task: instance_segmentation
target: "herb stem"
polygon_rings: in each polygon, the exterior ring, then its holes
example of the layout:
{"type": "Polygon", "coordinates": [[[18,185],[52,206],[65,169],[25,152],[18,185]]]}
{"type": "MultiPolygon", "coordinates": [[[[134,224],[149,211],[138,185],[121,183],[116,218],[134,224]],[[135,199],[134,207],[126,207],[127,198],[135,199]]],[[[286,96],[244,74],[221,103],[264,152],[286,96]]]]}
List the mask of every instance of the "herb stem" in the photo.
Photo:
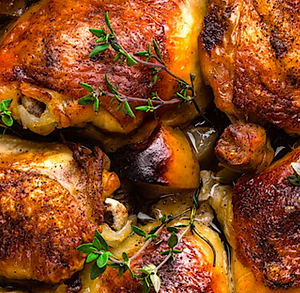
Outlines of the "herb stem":
{"type": "MultiPolygon", "coordinates": [[[[171,220],[167,221],[163,224],[160,227],[156,232],[157,235],[159,235],[165,226],[176,219],[177,219],[182,216],[187,212],[191,210],[191,208],[188,208],[178,215],[172,218],[171,220]]],[[[130,262],[131,261],[137,258],[147,247],[153,240],[152,238],[149,238],[140,249],[139,251],[130,258],[130,262]]]]}
{"type": "MultiPolygon", "coordinates": [[[[110,256],[109,257],[108,259],[112,262],[116,264],[122,264],[125,262],[121,260],[119,260],[110,256]]],[[[102,255],[106,252],[104,252],[99,250],[95,250],[97,251],[94,251],[94,253],[102,255]]]]}
{"type": "Polygon", "coordinates": [[[213,263],[213,267],[217,266],[216,265],[216,251],[212,243],[201,233],[198,230],[195,226],[191,227],[192,232],[196,232],[194,233],[209,245],[213,253],[214,260],[213,263]]]}
{"type": "MultiPolygon", "coordinates": [[[[167,65],[160,59],[156,56],[155,55],[151,55],[151,58],[153,58],[159,63],[155,63],[147,61],[142,60],[139,58],[138,58],[132,54],[131,54],[121,45],[116,36],[114,36],[115,40],[115,43],[119,45],[121,49],[122,50],[126,53],[131,55],[132,57],[136,62],[149,67],[153,67],[162,69],[175,79],[183,83],[187,83],[183,79],[176,75],[168,69],[167,65]]],[[[194,91],[192,88],[192,86],[189,86],[189,90],[191,90],[194,97],[194,91]]],[[[200,109],[198,107],[197,111],[199,110],[200,112],[200,109]]]]}
{"type": "MultiPolygon", "coordinates": [[[[131,261],[137,258],[148,246],[153,240],[152,238],[149,238],[139,250],[137,253],[132,256],[129,260],[131,261]]],[[[156,233],[158,236],[165,226],[165,224],[162,224],[158,230],[157,231],[156,233]]]]}
{"type": "MultiPolygon", "coordinates": [[[[184,236],[190,229],[190,225],[188,225],[180,235],[178,238],[178,244],[181,241],[184,236]]],[[[171,258],[172,254],[169,254],[169,255],[165,257],[165,258],[157,267],[157,271],[171,258]]]]}
{"type": "MultiPolygon", "coordinates": [[[[163,100],[160,98],[158,99],[154,99],[153,98],[152,103],[157,105],[159,107],[163,105],[168,105],[177,104],[182,100],[180,99],[174,99],[167,101],[163,100]]],[[[145,102],[145,98],[138,98],[124,95],[119,93],[118,96],[122,101],[130,101],[145,102]]],[[[107,96],[113,98],[115,97],[115,95],[111,93],[104,91],[102,92],[102,96],[107,96]]]]}

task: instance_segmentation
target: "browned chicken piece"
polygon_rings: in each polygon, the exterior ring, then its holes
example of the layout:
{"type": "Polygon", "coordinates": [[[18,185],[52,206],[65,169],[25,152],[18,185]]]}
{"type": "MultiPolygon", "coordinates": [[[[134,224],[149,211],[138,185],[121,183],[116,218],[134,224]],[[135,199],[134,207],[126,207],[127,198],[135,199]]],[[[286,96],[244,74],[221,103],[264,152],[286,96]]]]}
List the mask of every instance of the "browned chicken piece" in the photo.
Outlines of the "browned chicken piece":
{"type": "Polygon", "coordinates": [[[168,194],[175,191],[196,189],[200,184],[200,167],[185,136],[180,129],[161,124],[157,126],[149,137],[139,142],[122,147],[112,156],[112,164],[113,168],[118,174],[127,178],[135,182],[140,186],[144,187],[143,195],[158,199],[161,194],[168,194]]]}
{"type": "MultiPolygon", "coordinates": [[[[241,223],[238,230],[234,229],[236,224],[234,217],[232,199],[232,185],[224,185],[220,183],[220,179],[223,181],[221,173],[213,174],[211,171],[209,187],[207,186],[210,196],[210,201],[227,240],[231,246],[231,270],[234,293],[295,293],[299,293],[299,286],[293,286],[289,289],[285,286],[279,287],[267,286],[265,280],[248,262],[249,256],[261,264],[261,266],[268,265],[267,261],[264,263],[265,258],[260,255],[264,254],[266,257],[269,252],[266,244],[268,240],[268,236],[258,239],[260,231],[271,230],[273,224],[269,222],[265,223],[264,219],[273,215],[271,208],[267,212],[260,208],[260,198],[257,198],[255,203],[251,206],[244,205],[242,209],[251,211],[255,218],[255,226],[251,220],[248,227],[248,220],[241,223]],[[243,251],[237,253],[236,249],[239,244],[240,238],[236,237],[236,230],[239,234],[243,230],[242,237],[244,245],[246,241],[254,235],[254,241],[251,239],[251,246],[256,240],[256,247],[260,247],[259,250],[264,250],[258,254],[256,248],[252,246],[247,248],[247,259],[245,260],[243,251]],[[256,218],[256,211],[262,214],[265,212],[263,221],[256,218]],[[245,235],[250,231],[251,235],[245,235]],[[260,244],[259,240],[262,240],[260,244]]],[[[283,212],[282,215],[282,228],[293,225],[291,222],[287,224],[283,212]]],[[[245,201],[249,200],[249,196],[243,192],[246,189],[244,188],[239,198],[246,196],[245,201]]],[[[274,249],[285,246],[286,237],[274,249]]],[[[266,197],[264,201],[268,203],[268,189],[261,195],[266,197]]],[[[249,181],[250,192],[255,193],[254,189],[249,181]]],[[[262,181],[260,186],[263,188],[264,181],[262,181]]],[[[204,185],[207,180],[203,180],[204,185]]],[[[209,171],[202,171],[202,173],[207,172],[209,171]]],[[[268,234],[267,231],[262,233],[268,234]]],[[[273,186],[274,190],[277,186],[273,186]]],[[[281,273],[285,274],[285,270],[281,273]]],[[[270,187],[270,184],[265,187],[270,187]]],[[[270,254],[270,259],[273,257],[270,254]]],[[[298,225],[296,221],[295,226],[298,225]]],[[[249,180],[249,176],[246,178],[249,180]]],[[[273,241],[279,241],[278,239],[273,241]]],[[[272,247],[272,242],[270,246],[272,247]]]]}
{"type": "Polygon", "coordinates": [[[0,277],[14,280],[29,279],[52,283],[59,283],[69,278],[77,271],[83,268],[85,257],[75,248],[84,242],[90,242],[93,238],[95,229],[101,229],[100,225],[103,221],[104,209],[101,196],[105,193],[112,192],[119,187],[119,180],[115,173],[108,173],[109,161],[105,154],[97,147],[94,156],[90,150],[74,144],[69,147],[56,143],[42,143],[26,141],[8,135],[0,139],[0,248],[0,277]]]}
{"type": "MultiPolygon", "coordinates": [[[[187,233],[178,246],[183,252],[177,255],[175,261],[170,260],[158,270],[161,281],[160,293],[181,293],[185,292],[192,293],[231,293],[229,267],[228,267],[226,254],[223,243],[217,233],[205,226],[197,223],[196,226],[213,244],[216,250],[217,256],[216,266],[213,268],[213,258],[211,249],[201,239],[194,235],[187,233]]],[[[87,264],[82,271],[77,274],[70,280],[58,286],[51,286],[36,284],[32,284],[30,292],[37,293],[43,292],[48,293],[68,293],[72,292],[81,293],[91,292],[96,293],[141,293],[142,291],[140,280],[132,278],[128,271],[120,278],[118,270],[114,270],[108,267],[103,275],[94,280],[90,279],[91,264],[87,264]]],[[[167,243],[157,246],[150,246],[136,259],[132,263],[132,267],[135,269],[144,265],[155,264],[160,264],[163,258],[160,254],[161,251],[168,249],[167,243]]],[[[125,251],[130,255],[134,254],[145,242],[134,234],[118,247],[118,252],[125,251]]],[[[6,293],[11,292],[7,289],[0,289],[0,292],[6,293]]],[[[22,292],[30,293],[28,290],[19,286],[22,292]]],[[[186,224],[187,222],[180,221],[176,223],[186,224]]],[[[165,234],[160,238],[167,239],[165,234]]],[[[153,289],[149,292],[154,293],[153,289]]],[[[18,293],[21,291],[13,291],[18,293]]]]}
{"type": "MultiPolygon", "coordinates": [[[[187,230],[180,242],[175,248],[181,249],[182,253],[176,255],[175,261],[170,260],[159,268],[158,273],[161,280],[161,288],[159,292],[170,292],[177,293],[181,292],[198,293],[231,293],[230,275],[227,256],[224,245],[218,233],[208,226],[214,218],[213,211],[207,203],[202,203],[195,215],[195,227],[202,235],[208,239],[215,249],[216,257],[215,267],[213,266],[214,260],[214,255],[212,250],[209,245],[195,234],[187,230]]],[[[86,264],[83,270],[76,274],[69,280],[59,285],[54,285],[31,283],[30,290],[31,293],[68,293],[72,292],[81,293],[91,292],[108,293],[114,293],[121,292],[125,293],[142,292],[140,280],[132,278],[127,271],[121,278],[118,271],[107,267],[104,273],[98,278],[91,280],[90,275],[92,264],[86,264]]],[[[137,274],[137,268],[146,265],[155,264],[157,265],[163,261],[164,257],[159,252],[168,249],[167,241],[171,233],[164,229],[162,233],[158,233],[158,240],[164,238],[165,242],[158,245],[150,245],[138,255],[135,255],[145,243],[144,238],[134,233],[124,241],[114,248],[109,249],[116,256],[122,259],[122,253],[125,252],[131,257],[136,256],[129,262],[137,274]]],[[[162,199],[152,207],[153,214],[157,219],[161,218],[163,214],[174,215],[178,215],[185,211],[193,205],[193,191],[187,196],[175,195],[162,199]]],[[[181,219],[175,220],[168,225],[187,225],[189,220],[183,220],[189,216],[190,212],[186,212],[181,219]]],[[[140,227],[148,232],[154,228],[161,225],[161,221],[157,221],[140,227]]],[[[15,288],[29,293],[29,290],[21,286],[15,286],[15,288]]],[[[6,287],[1,290],[1,282],[0,284],[0,292],[5,293],[9,291],[6,287]]],[[[179,239],[181,234],[187,228],[182,228],[178,234],[179,239]]],[[[209,197],[210,192],[205,195],[209,197]]],[[[204,200],[203,195],[200,200],[204,200]]],[[[205,194],[207,189],[204,190],[205,194]]]]}
{"type": "MultiPolygon", "coordinates": [[[[195,293],[227,293],[231,292],[230,285],[230,278],[228,272],[227,258],[223,244],[218,234],[204,225],[197,223],[196,226],[212,243],[216,249],[217,257],[216,267],[213,267],[213,255],[211,250],[207,244],[199,238],[189,232],[184,237],[176,248],[181,249],[183,252],[177,255],[175,261],[170,260],[160,268],[158,274],[161,280],[160,293],[180,293],[184,292],[195,293]]],[[[132,278],[128,271],[120,278],[117,271],[110,268],[106,269],[105,273],[95,280],[90,280],[90,264],[86,267],[73,282],[81,285],[81,289],[78,293],[84,292],[119,293],[138,293],[142,292],[142,287],[139,280],[132,278]]],[[[131,262],[133,268],[135,269],[142,266],[152,264],[159,265],[164,257],[159,253],[169,248],[165,242],[160,245],[156,246],[151,245],[137,258],[131,262]]],[[[140,236],[133,235],[118,247],[118,252],[126,251],[129,255],[133,255],[144,243],[140,236]]],[[[70,284],[68,288],[61,286],[57,292],[64,293],[69,292],[70,284]]],[[[169,231],[167,236],[165,233],[158,238],[167,240],[169,236],[169,231]]],[[[176,223],[186,224],[186,221],[180,221],[176,223]]],[[[154,293],[153,289],[149,292],[154,293]]]]}
{"type": "MultiPolygon", "coordinates": [[[[141,111],[135,111],[136,119],[127,116],[121,111],[116,111],[117,101],[111,103],[111,97],[102,96],[98,113],[94,112],[92,105],[84,106],[77,105],[79,99],[88,93],[77,83],[82,82],[88,83],[96,89],[100,87],[107,91],[105,76],[118,88],[119,93],[139,98],[145,98],[145,105],[152,92],[157,92],[162,99],[171,100],[179,89],[177,81],[165,73],[158,74],[158,82],[153,86],[153,71],[143,65],[129,67],[113,61],[116,54],[111,48],[92,58],[89,58],[90,51],[96,46],[96,38],[88,29],[106,27],[104,17],[106,11],[108,11],[111,24],[122,45],[132,54],[147,49],[149,43],[156,39],[161,50],[163,59],[172,72],[189,82],[191,72],[196,74],[197,105],[203,110],[210,101],[207,89],[202,82],[196,37],[200,32],[204,12],[205,1],[195,0],[175,0],[169,1],[147,0],[95,1],[89,0],[77,1],[43,0],[26,12],[19,20],[0,45],[0,100],[9,98],[13,100],[10,108],[15,119],[25,127],[39,134],[46,135],[55,129],[73,126],[83,127],[88,121],[99,128],[112,132],[127,133],[135,129],[142,123],[145,113],[141,111]]],[[[183,124],[199,115],[192,103],[183,105],[179,110],[178,105],[163,109],[157,116],[173,125],[183,124]]],[[[137,106],[137,102],[131,102],[132,110],[137,106]]]]}
{"type": "MultiPolygon", "coordinates": [[[[183,251],[181,254],[177,255],[175,261],[170,260],[159,270],[158,274],[161,280],[161,288],[159,292],[164,293],[172,292],[177,293],[187,292],[192,293],[211,293],[215,292],[221,293],[230,292],[228,278],[226,275],[226,269],[222,263],[223,259],[221,253],[224,249],[218,237],[211,232],[211,236],[216,237],[214,240],[220,256],[218,267],[214,268],[213,263],[208,260],[205,251],[202,250],[203,246],[207,245],[189,234],[176,248],[183,251]]],[[[100,278],[101,286],[104,293],[113,293],[142,292],[142,287],[139,281],[132,278],[128,272],[121,278],[118,277],[118,271],[108,270],[107,273],[100,278]]],[[[146,265],[153,264],[157,266],[162,262],[165,257],[160,254],[161,252],[169,249],[167,243],[169,236],[165,234],[158,239],[165,239],[164,243],[158,246],[151,245],[141,256],[132,262],[133,269],[142,267],[146,265]]],[[[152,288],[151,293],[155,292],[152,288]]]]}
{"type": "Polygon", "coordinates": [[[225,129],[221,137],[218,141],[215,148],[215,153],[220,162],[221,165],[235,172],[244,173],[259,173],[271,164],[274,156],[274,151],[271,146],[270,142],[267,138],[265,129],[257,124],[238,122],[230,125],[225,129]]]}
{"type": "Polygon", "coordinates": [[[289,132],[300,133],[300,103],[299,80],[300,68],[298,60],[299,53],[300,32],[298,28],[300,24],[300,14],[297,1],[261,0],[256,1],[228,0],[223,1],[214,0],[209,3],[208,13],[205,18],[203,30],[199,39],[201,63],[206,82],[213,88],[216,106],[223,111],[234,121],[238,119],[247,119],[255,117],[262,121],[268,121],[289,132]]]}
{"type": "Polygon", "coordinates": [[[287,177],[291,175],[295,175],[291,165],[292,162],[300,162],[300,147],[296,149],[279,161],[274,164],[262,173],[251,178],[243,178],[233,187],[233,204],[234,220],[233,225],[235,233],[237,250],[236,251],[238,259],[247,267],[250,267],[256,279],[272,289],[300,288],[300,235],[299,231],[300,223],[300,212],[299,197],[300,187],[290,183],[287,177]]]}

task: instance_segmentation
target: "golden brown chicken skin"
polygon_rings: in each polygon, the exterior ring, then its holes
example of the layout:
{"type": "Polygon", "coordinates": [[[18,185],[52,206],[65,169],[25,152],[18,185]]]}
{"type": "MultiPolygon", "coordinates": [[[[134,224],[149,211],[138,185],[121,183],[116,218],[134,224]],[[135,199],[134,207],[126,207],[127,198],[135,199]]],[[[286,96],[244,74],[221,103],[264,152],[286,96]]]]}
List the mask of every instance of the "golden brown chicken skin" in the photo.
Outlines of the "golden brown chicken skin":
{"type": "Polygon", "coordinates": [[[300,20],[297,1],[264,0],[254,1],[231,0],[223,1],[215,0],[210,2],[207,14],[205,18],[202,34],[199,39],[201,63],[206,82],[212,86],[214,92],[216,105],[233,120],[240,119],[247,119],[252,116],[258,117],[260,121],[268,121],[290,132],[300,133],[299,104],[300,97],[299,86],[299,66],[298,62],[300,34],[298,29],[300,20]]]}
{"type": "MultiPolygon", "coordinates": [[[[77,83],[82,82],[90,84],[96,89],[100,87],[106,91],[107,87],[105,76],[117,87],[119,92],[126,95],[146,99],[145,105],[152,92],[157,92],[160,97],[169,101],[177,91],[178,85],[174,79],[163,73],[159,74],[156,86],[152,84],[153,73],[147,66],[141,65],[130,67],[112,61],[117,54],[111,48],[97,56],[89,58],[90,51],[96,46],[96,38],[88,29],[105,27],[104,15],[108,10],[111,23],[121,44],[131,53],[145,50],[155,37],[161,50],[163,59],[171,71],[189,82],[191,72],[197,75],[195,82],[199,105],[202,110],[207,104],[210,98],[205,95],[205,89],[201,79],[200,67],[198,61],[197,40],[194,36],[199,34],[205,3],[199,0],[187,1],[183,0],[161,1],[152,0],[146,1],[137,0],[103,1],[84,0],[80,2],[72,0],[62,2],[58,0],[43,0],[25,13],[6,37],[0,46],[0,99],[10,98],[14,100],[11,106],[14,117],[25,127],[44,135],[50,133],[53,129],[74,126],[83,126],[83,123],[92,122],[95,126],[113,132],[128,133],[140,125],[146,113],[136,110],[136,118],[127,117],[122,111],[116,111],[117,102],[110,103],[112,97],[101,97],[99,113],[95,113],[92,106],[79,106],[78,99],[88,93],[77,83]],[[38,107],[40,111],[33,110],[38,107]],[[38,106],[36,101],[41,102],[38,106]]],[[[197,115],[195,108],[191,103],[180,109],[176,106],[162,111],[161,115],[172,124],[184,123],[197,115]]],[[[131,102],[132,110],[138,102],[131,102]]]]}
{"type": "MultiPolygon", "coordinates": [[[[217,233],[208,227],[197,223],[197,227],[201,233],[207,237],[215,247],[217,255],[215,268],[213,265],[213,253],[208,245],[195,235],[193,236],[189,231],[175,248],[182,249],[182,253],[177,255],[175,261],[170,260],[158,270],[161,281],[160,293],[166,293],[168,292],[177,293],[187,292],[192,293],[227,293],[231,292],[226,255],[223,244],[217,233]]],[[[127,271],[122,277],[119,277],[117,270],[107,268],[104,274],[97,279],[91,281],[89,276],[90,266],[86,266],[84,270],[77,276],[83,286],[80,292],[85,292],[89,289],[91,292],[112,293],[138,293],[142,292],[142,287],[138,279],[133,279],[127,271]]],[[[151,245],[141,254],[130,263],[137,274],[136,269],[142,266],[152,264],[158,265],[162,262],[164,258],[160,253],[168,248],[167,242],[165,242],[160,245],[156,246],[151,245]]],[[[117,248],[118,252],[126,251],[129,256],[134,255],[145,242],[135,235],[130,237],[117,248]]],[[[170,235],[168,231],[168,236],[165,232],[159,236],[159,239],[164,239],[167,241],[170,235]]],[[[151,293],[155,292],[152,288],[151,293]]],[[[60,292],[68,292],[64,290],[60,292]]]]}
{"type": "Polygon", "coordinates": [[[220,162],[221,165],[233,171],[243,173],[259,173],[271,164],[274,156],[274,151],[267,137],[265,129],[257,124],[241,122],[229,125],[224,131],[221,137],[218,141],[215,148],[215,153],[220,162]]]}
{"type": "MultiPolygon", "coordinates": [[[[170,260],[159,268],[158,273],[161,280],[161,288],[160,292],[171,292],[175,293],[179,292],[202,293],[206,292],[223,293],[227,293],[231,292],[230,276],[227,256],[223,242],[218,233],[209,226],[214,217],[213,212],[207,203],[203,203],[197,211],[195,217],[195,224],[198,231],[209,240],[216,252],[215,265],[213,265],[214,261],[214,255],[210,246],[194,233],[187,231],[179,242],[176,248],[181,249],[182,253],[176,255],[175,261],[170,260]]],[[[42,292],[47,293],[68,293],[72,292],[81,293],[91,292],[112,293],[121,292],[125,293],[142,292],[140,280],[132,278],[128,271],[120,278],[118,270],[107,267],[104,273],[96,279],[91,280],[90,275],[93,264],[90,263],[85,265],[84,269],[62,284],[54,285],[30,283],[30,286],[16,286],[13,288],[27,292],[38,293],[42,292]]],[[[171,234],[164,229],[161,233],[157,232],[158,240],[162,239],[165,241],[159,245],[148,245],[138,256],[137,253],[145,243],[144,238],[133,233],[121,243],[114,247],[110,246],[110,251],[119,258],[122,259],[122,253],[126,252],[130,258],[134,257],[130,262],[132,268],[138,273],[137,268],[151,264],[159,265],[165,259],[160,253],[168,248],[167,242],[171,234]]],[[[177,216],[193,204],[193,191],[188,195],[175,195],[161,199],[158,203],[153,206],[153,216],[158,217],[165,214],[177,216]]],[[[161,225],[161,221],[157,221],[140,227],[149,233],[153,228],[161,225]]],[[[173,221],[170,225],[184,225],[188,224],[188,220],[178,220],[173,221]]],[[[3,288],[1,291],[1,278],[0,281],[0,292],[8,292],[9,288],[3,288]]],[[[105,235],[104,224],[102,235],[111,243],[105,235]]],[[[181,239],[180,235],[186,228],[182,228],[178,234],[181,239]]],[[[189,216],[189,211],[183,217],[189,216]]]]}
{"type": "Polygon", "coordinates": [[[294,185],[288,181],[287,176],[294,175],[294,172],[291,166],[291,162],[299,162],[300,152],[300,148],[297,148],[285,157],[270,167],[262,173],[252,178],[246,178],[242,179],[233,187],[233,201],[234,221],[233,225],[235,232],[238,259],[246,266],[251,268],[256,278],[267,286],[272,289],[279,289],[298,288],[300,285],[300,236],[299,232],[300,222],[299,187],[294,185]]]}
{"type": "MultiPolygon", "coordinates": [[[[75,249],[82,243],[93,239],[95,229],[101,229],[100,226],[103,221],[104,209],[101,199],[105,185],[103,178],[107,175],[105,169],[108,163],[106,156],[100,149],[96,149],[94,155],[89,150],[77,145],[71,145],[71,149],[64,145],[56,143],[40,143],[27,141],[9,136],[6,136],[0,140],[0,224],[0,277],[15,280],[31,279],[51,283],[59,283],[69,278],[77,271],[83,268],[85,257],[75,249]]],[[[105,182],[114,181],[114,189],[118,188],[119,182],[116,176],[112,179],[105,182]]]]}
{"type": "MultiPolygon", "coordinates": [[[[195,244],[185,239],[182,243],[181,243],[175,248],[183,251],[183,253],[177,256],[175,261],[170,260],[160,271],[158,274],[162,281],[160,293],[172,292],[180,293],[184,292],[197,293],[219,292],[215,291],[218,287],[216,276],[212,276],[212,266],[206,259],[205,255],[201,252],[195,244]]],[[[107,292],[114,293],[120,292],[124,293],[131,292],[142,292],[142,287],[139,281],[135,280],[127,273],[124,279],[117,276],[117,272],[111,271],[102,277],[102,281],[105,285],[105,278],[110,285],[107,292]]],[[[151,263],[152,264],[158,265],[163,261],[164,257],[159,254],[163,251],[168,250],[168,246],[165,241],[164,244],[160,245],[158,248],[153,245],[140,257],[132,263],[133,268],[140,268],[151,263]]],[[[164,236],[166,242],[168,239],[167,235],[164,236]]],[[[151,292],[155,292],[152,288],[151,292]]]]}

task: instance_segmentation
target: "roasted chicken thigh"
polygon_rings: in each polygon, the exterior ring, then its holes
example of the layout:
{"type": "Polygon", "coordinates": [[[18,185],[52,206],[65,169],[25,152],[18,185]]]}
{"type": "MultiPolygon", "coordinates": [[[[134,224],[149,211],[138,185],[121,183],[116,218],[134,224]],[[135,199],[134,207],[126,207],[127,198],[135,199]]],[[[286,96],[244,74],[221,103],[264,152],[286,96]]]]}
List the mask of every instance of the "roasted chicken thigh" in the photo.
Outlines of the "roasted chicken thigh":
{"type": "Polygon", "coordinates": [[[299,162],[300,148],[298,147],[262,172],[252,177],[248,175],[239,179],[232,191],[230,187],[221,185],[212,175],[211,194],[212,204],[228,241],[233,248],[232,263],[233,282],[237,293],[252,292],[264,293],[279,292],[299,292],[300,283],[299,270],[300,265],[299,256],[299,247],[300,243],[299,236],[299,187],[291,183],[287,177],[296,175],[290,163],[299,162]]]}
{"type": "Polygon", "coordinates": [[[290,164],[293,162],[299,162],[300,148],[297,148],[281,160],[277,162],[265,171],[255,177],[247,179],[242,179],[234,186],[233,191],[234,229],[235,230],[237,247],[237,255],[242,262],[251,268],[257,278],[273,289],[299,287],[300,285],[300,256],[299,252],[300,242],[299,229],[300,225],[299,218],[300,213],[299,196],[299,187],[292,184],[287,177],[295,174],[290,164]]]}
{"type": "Polygon", "coordinates": [[[238,119],[247,120],[254,118],[262,122],[270,122],[292,133],[300,133],[299,104],[300,99],[299,84],[299,47],[300,35],[299,31],[300,17],[297,1],[263,0],[256,1],[228,0],[224,1],[214,0],[209,3],[208,13],[205,18],[203,30],[199,39],[200,49],[200,58],[206,82],[213,88],[216,106],[223,111],[234,121],[238,119]]]}
{"type": "MultiPolygon", "coordinates": [[[[212,250],[209,245],[194,233],[187,232],[181,240],[176,248],[181,249],[183,253],[178,254],[174,260],[170,259],[158,269],[158,274],[161,280],[160,293],[167,293],[171,292],[176,293],[186,292],[193,293],[227,293],[231,292],[230,276],[227,256],[224,245],[220,238],[218,233],[211,228],[210,224],[213,219],[213,212],[207,203],[203,203],[197,212],[195,218],[195,223],[196,227],[201,234],[208,239],[215,249],[216,255],[216,264],[214,267],[214,255],[212,250]]],[[[90,273],[92,264],[86,264],[85,268],[70,279],[62,284],[53,286],[37,284],[32,286],[30,292],[37,293],[43,292],[48,293],[68,293],[72,292],[81,293],[93,292],[106,293],[139,293],[143,291],[140,281],[130,275],[128,271],[120,278],[118,270],[107,267],[104,273],[96,279],[91,280],[90,273]]],[[[158,233],[157,243],[159,239],[164,241],[160,244],[155,245],[151,244],[141,253],[134,258],[130,263],[133,270],[138,273],[137,268],[152,264],[158,265],[164,260],[165,256],[160,253],[168,248],[167,243],[171,233],[164,229],[162,233],[158,233]]],[[[191,206],[193,192],[186,196],[172,196],[160,200],[153,208],[154,215],[158,218],[161,214],[178,215],[191,206]]],[[[140,248],[145,244],[144,238],[134,233],[123,242],[115,248],[109,249],[112,253],[122,259],[122,253],[126,252],[130,258],[135,255],[140,248]]],[[[138,225],[147,232],[160,225],[162,221],[154,221],[144,226],[138,225]]],[[[182,219],[178,219],[169,224],[170,226],[179,225],[186,225],[189,221],[182,219]]],[[[184,218],[189,214],[188,212],[181,217],[184,218]]],[[[204,196],[209,196],[204,189],[204,196]]],[[[184,228],[181,228],[179,234],[183,232],[184,228]]],[[[24,292],[29,292],[23,288],[24,292]]],[[[155,292],[152,288],[151,293],[155,292]]]]}
{"type": "MultiPolygon", "coordinates": [[[[200,230],[213,244],[217,251],[217,265],[213,268],[213,255],[208,245],[196,236],[188,233],[177,247],[182,250],[181,254],[177,256],[174,262],[170,261],[163,266],[158,273],[162,281],[161,288],[159,292],[164,293],[172,292],[177,293],[189,292],[190,293],[230,293],[230,286],[226,254],[222,243],[217,233],[204,225],[196,225],[200,230]]],[[[142,292],[142,288],[141,284],[131,277],[128,272],[121,278],[118,277],[118,272],[109,269],[106,273],[97,280],[96,283],[103,293],[128,293],[126,292],[138,293],[142,292]]],[[[163,243],[157,247],[152,245],[142,255],[132,262],[132,267],[135,269],[150,264],[159,265],[164,258],[160,253],[168,248],[167,243],[168,236],[164,233],[159,239],[165,239],[163,243]]],[[[125,247],[126,241],[122,248],[128,248],[131,253],[135,252],[137,247],[140,247],[143,243],[133,239],[129,239],[130,246],[125,247]]],[[[183,224],[187,222],[179,222],[177,224],[183,224]]],[[[152,288],[151,292],[155,292],[152,288]]]]}
{"type": "MultiPolygon", "coordinates": [[[[205,9],[205,1],[194,0],[190,1],[184,0],[161,1],[151,0],[94,1],[90,0],[76,1],[43,0],[30,8],[17,22],[0,45],[0,99],[13,99],[11,109],[14,118],[26,128],[45,136],[57,128],[63,128],[71,126],[84,126],[88,121],[97,127],[112,132],[127,133],[139,127],[146,112],[136,111],[136,119],[127,116],[121,111],[116,111],[117,101],[111,103],[111,97],[105,96],[101,97],[99,112],[95,112],[92,105],[82,106],[77,103],[79,99],[88,93],[77,83],[82,82],[88,83],[96,89],[100,87],[107,91],[106,73],[110,82],[115,85],[120,93],[138,98],[145,98],[144,106],[155,91],[164,100],[172,99],[179,88],[176,80],[165,73],[159,73],[157,83],[153,85],[153,73],[147,66],[141,65],[130,67],[113,61],[116,54],[111,48],[92,58],[88,58],[90,53],[96,45],[97,38],[88,30],[92,28],[100,28],[105,26],[104,14],[108,11],[111,24],[122,45],[132,54],[146,49],[156,39],[164,60],[171,71],[188,82],[192,73],[196,74],[195,87],[198,105],[203,111],[210,99],[207,90],[203,84],[198,60],[197,37],[200,31],[205,9]]],[[[179,125],[195,118],[198,114],[193,104],[186,104],[178,110],[178,105],[159,112],[158,116],[169,124],[179,125]]],[[[132,109],[140,103],[131,102],[132,109]]]]}
{"type": "Polygon", "coordinates": [[[71,149],[65,145],[54,143],[42,143],[27,141],[10,136],[6,136],[0,139],[0,248],[0,277],[15,280],[31,279],[51,283],[59,283],[69,278],[77,271],[83,268],[85,257],[75,249],[82,243],[91,241],[95,229],[100,229],[104,216],[103,195],[107,195],[119,187],[119,181],[116,174],[108,172],[109,162],[105,154],[99,149],[95,149],[94,155],[87,149],[77,145],[70,145],[71,149]]]}

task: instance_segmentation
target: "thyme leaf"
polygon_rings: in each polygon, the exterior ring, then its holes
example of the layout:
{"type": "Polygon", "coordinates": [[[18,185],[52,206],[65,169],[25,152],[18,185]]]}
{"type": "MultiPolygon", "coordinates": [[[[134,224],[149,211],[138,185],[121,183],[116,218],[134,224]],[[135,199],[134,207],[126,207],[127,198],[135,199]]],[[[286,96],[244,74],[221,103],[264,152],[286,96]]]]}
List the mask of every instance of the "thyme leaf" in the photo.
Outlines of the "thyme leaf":
{"type": "Polygon", "coordinates": [[[129,101],[125,101],[123,105],[122,110],[124,114],[133,118],[135,118],[135,115],[132,110],[128,102],[129,101]]]}
{"type": "MultiPolygon", "coordinates": [[[[101,44],[96,46],[92,51],[89,56],[90,58],[106,50],[107,48],[108,50],[109,44],[105,43],[106,44],[101,44]]],[[[100,40],[102,41],[102,37],[100,40]]]]}
{"type": "Polygon", "coordinates": [[[105,272],[106,268],[106,266],[105,266],[101,268],[98,267],[96,262],[94,262],[91,268],[90,276],[91,280],[93,280],[97,278],[105,272]]]}
{"type": "Polygon", "coordinates": [[[133,226],[132,228],[135,233],[140,236],[145,237],[147,236],[147,233],[142,229],[136,226],[133,226]]]}
{"type": "Polygon", "coordinates": [[[13,119],[11,115],[12,113],[8,109],[12,101],[12,99],[7,99],[0,102],[0,113],[2,124],[0,124],[1,127],[5,128],[2,134],[2,136],[4,135],[7,128],[12,126],[13,124],[13,119]]]}

